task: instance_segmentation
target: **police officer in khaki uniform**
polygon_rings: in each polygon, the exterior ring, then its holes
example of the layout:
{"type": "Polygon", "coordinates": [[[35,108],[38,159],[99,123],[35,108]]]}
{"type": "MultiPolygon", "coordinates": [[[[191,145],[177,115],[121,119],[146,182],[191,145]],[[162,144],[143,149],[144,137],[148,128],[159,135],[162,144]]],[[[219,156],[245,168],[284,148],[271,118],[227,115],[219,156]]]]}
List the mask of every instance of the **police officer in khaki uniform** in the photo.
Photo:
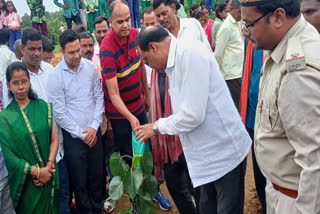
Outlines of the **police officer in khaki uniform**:
{"type": "Polygon", "coordinates": [[[261,72],[261,79],[255,126],[255,152],[257,161],[262,172],[267,179],[266,194],[267,214],[320,214],[320,65],[320,36],[316,29],[306,21],[300,13],[300,5],[299,0],[242,0],[242,15],[244,35],[253,42],[255,49],[267,49],[266,60],[261,72]]]}

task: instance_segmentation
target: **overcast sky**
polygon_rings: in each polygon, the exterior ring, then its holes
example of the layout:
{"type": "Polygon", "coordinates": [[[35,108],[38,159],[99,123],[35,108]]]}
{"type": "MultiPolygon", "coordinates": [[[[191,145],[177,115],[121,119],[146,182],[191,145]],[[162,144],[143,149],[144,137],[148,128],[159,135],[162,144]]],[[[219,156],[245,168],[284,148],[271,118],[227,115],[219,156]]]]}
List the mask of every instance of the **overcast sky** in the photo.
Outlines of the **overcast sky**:
{"type": "MultiPolygon", "coordinates": [[[[22,16],[26,13],[28,13],[30,16],[30,11],[28,6],[26,2],[26,0],[12,0],[16,8],[18,13],[22,16]]],[[[59,7],[54,4],[54,0],[43,0],[44,4],[46,8],[46,10],[51,12],[59,10],[59,7]]],[[[59,0],[60,3],[63,3],[63,0],[59,0]]]]}

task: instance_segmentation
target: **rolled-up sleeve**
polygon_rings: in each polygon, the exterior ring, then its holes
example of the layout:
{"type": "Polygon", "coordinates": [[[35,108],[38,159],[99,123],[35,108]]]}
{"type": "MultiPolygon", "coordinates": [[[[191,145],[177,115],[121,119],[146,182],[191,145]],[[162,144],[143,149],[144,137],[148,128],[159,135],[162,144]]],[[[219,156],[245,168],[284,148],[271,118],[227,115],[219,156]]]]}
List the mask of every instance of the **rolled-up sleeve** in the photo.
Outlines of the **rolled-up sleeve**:
{"type": "Polygon", "coordinates": [[[290,143],[295,150],[294,159],[296,163],[301,167],[300,177],[298,191],[298,196],[296,200],[296,207],[299,213],[320,213],[320,181],[320,124],[320,77],[319,72],[308,67],[306,70],[289,72],[283,78],[279,93],[278,103],[281,120],[290,143]]]}
{"type": "Polygon", "coordinates": [[[57,72],[56,71],[52,71],[49,75],[48,88],[48,96],[49,102],[52,102],[53,106],[53,111],[56,122],[60,127],[68,132],[73,135],[83,140],[85,136],[85,134],[81,132],[84,130],[67,115],[66,112],[65,94],[63,88],[63,83],[61,78],[57,72]]]}

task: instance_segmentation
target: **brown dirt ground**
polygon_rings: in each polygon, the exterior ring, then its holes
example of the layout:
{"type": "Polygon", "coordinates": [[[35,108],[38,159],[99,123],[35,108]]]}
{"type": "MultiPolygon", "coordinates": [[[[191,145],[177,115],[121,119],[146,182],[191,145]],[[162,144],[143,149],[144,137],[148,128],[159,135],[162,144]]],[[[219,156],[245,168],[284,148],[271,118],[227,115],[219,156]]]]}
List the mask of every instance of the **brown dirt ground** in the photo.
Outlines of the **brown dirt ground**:
{"type": "MultiPolygon", "coordinates": [[[[254,181],[253,171],[251,151],[248,156],[247,163],[247,169],[245,181],[245,199],[244,214],[262,214],[262,210],[256,191],[254,181]]],[[[165,183],[163,183],[160,187],[163,194],[173,203],[173,207],[168,211],[163,211],[158,208],[160,207],[155,204],[157,210],[156,214],[179,214],[179,213],[168,191],[165,183]]],[[[130,208],[130,202],[128,198],[124,197],[122,197],[118,204],[117,208],[112,212],[114,214],[118,213],[120,209],[125,209],[130,208]]],[[[63,57],[61,53],[57,53],[53,59],[52,58],[52,63],[54,66],[59,63],[62,58],[63,57]]]]}

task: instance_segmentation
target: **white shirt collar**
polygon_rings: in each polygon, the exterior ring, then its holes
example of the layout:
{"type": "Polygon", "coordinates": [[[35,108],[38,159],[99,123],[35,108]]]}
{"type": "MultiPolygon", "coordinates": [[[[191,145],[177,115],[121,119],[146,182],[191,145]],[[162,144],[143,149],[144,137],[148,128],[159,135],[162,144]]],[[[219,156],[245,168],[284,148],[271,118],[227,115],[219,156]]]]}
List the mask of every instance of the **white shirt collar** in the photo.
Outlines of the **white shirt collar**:
{"type": "MultiPolygon", "coordinates": [[[[36,75],[34,76],[38,75],[41,75],[43,73],[44,69],[44,63],[46,62],[41,61],[40,64],[39,69],[37,74],[32,72],[28,69],[29,74],[32,75],[36,75]]],[[[24,59],[22,56],[21,61],[22,62],[24,63],[23,60],[24,59]]]]}
{"type": "Polygon", "coordinates": [[[167,62],[167,68],[170,68],[174,66],[175,60],[175,56],[177,43],[177,39],[171,34],[170,35],[171,38],[169,52],[167,62]]]}
{"type": "Polygon", "coordinates": [[[237,22],[233,16],[229,13],[228,12],[228,17],[233,24],[237,23],[237,22]]]}

